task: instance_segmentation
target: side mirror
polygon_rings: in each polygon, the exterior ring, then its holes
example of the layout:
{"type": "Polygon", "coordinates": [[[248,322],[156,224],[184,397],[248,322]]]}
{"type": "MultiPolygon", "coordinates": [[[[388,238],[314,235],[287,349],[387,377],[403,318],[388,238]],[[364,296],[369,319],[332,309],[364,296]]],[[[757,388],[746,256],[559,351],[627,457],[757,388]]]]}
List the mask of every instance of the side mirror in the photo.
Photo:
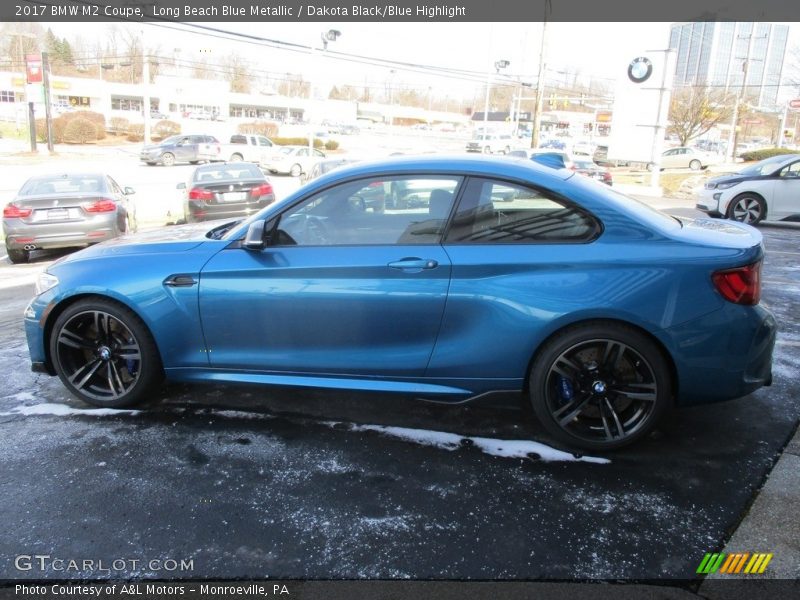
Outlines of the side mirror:
{"type": "Polygon", "coordinates": [[[132,195],[136,193],[135,189],[131,187],[127,187],[127,186],[123,189],[123,193],[126,195],[132,195]]]}
{"type": "Polygon", "coordinates": [[[256,251],[263,250],[266,245],[264,237],[265,222],[261,220],[251,223],[247,231],[243,247],[249,250],[256,251]]]}
{"type": "Polygon", "coordinates": [[[250,224],[243,245],[247,250],[261,250],[273,244],[275,240],[278,225],[280,220],[280,215],[267,221],[257,221],[250,224]]]}
{"type": "Polygon", "coordinates": [[[186,185],[185,182],[181,182],[176,185],[176,189],[186,189],[186,185]]]}

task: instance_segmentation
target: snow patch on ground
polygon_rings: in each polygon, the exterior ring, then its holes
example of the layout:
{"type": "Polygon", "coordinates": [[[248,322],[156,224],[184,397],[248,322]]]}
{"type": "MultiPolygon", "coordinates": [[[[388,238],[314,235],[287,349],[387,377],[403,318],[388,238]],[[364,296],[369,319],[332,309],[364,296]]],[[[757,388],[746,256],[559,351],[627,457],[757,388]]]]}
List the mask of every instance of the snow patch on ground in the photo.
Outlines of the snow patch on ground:
{"type": "Polygon", "coordinates": [[[324,422],[329,426],[345,426],[354,431],[372,431],[407,441],[445,450],[452,451],[467,445],[473,445],[489,455],[507,458],[527,458],[531,455],[535,455],[545,462],[565,461],[607,464],[612,461],[600,457],[580,456],[558,450],[538,442],[526,440],[508,440],[479,437],[470,437],[446,432],[389,426],[357,424],[348,424],[336,422],[324,422]]]}
{"type": "MultiPolygon", "coordinates": [[[[70,416],[78,415],[85,416],[137,415],[142,411],[134,410],[127,410],[103,408],[93,409],[77,409],[63,404],[49,403],[44,403],[31,406],[21,406],[13,407],[10,411],[0,413],[0,416],[4,416],[21,415],[26,416],[37,415],[70,416]]],[[[24,392],[16,396],[24,394],[24,392]]]]}

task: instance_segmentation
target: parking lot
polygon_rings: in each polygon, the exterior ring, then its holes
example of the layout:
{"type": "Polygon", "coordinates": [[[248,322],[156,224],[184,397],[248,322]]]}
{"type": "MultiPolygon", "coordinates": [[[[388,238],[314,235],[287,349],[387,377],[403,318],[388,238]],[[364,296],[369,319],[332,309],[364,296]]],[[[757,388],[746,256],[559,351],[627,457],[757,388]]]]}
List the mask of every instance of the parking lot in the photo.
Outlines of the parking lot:
{"type": "MultiPolygon", "coordinates": [[[[774,385],[732,402],[677,411],[643,443],[603,459],[562,452],[525,410],[482,406],[442,407],[391,395],[303,392],[242,387],[166,386],[144,411],[93,411],[70,397],[57,379],[31,372],[22,326],[22,312],[32,293],[34,276],[59,255],[43,254],[26,266],[0,261],[0,358],[5,384],[0,394],[0,497],[5,517],[0,543],[0,578],[104,578],[96,567],[62,571],[52,563],[22,571],[13,557],[36,554],[122,566],[112,574],[120,578],[258,578],[569,579],[580,578],[691,579],[704,553],[719,550],[737,524],[796,426],[800,409],[798,371],[800,364],[800,227],[763,225],[767,251],[763,274],[763,302],[775,312],[780,328],[774,359],[774,385]]],[[[160,215],[191,167],[157,168],[138,165],[136,157],[120,154],[96,159],[124,185],[135,187],[141,214],[160,215]]],[[[42,165],[34,162],[15,169],[1,187],[11,189],[42,165]]],[[[297,186],[296,179],[275,177],[278,198],[297,186]]],[[[64,158],[57,165],[65,170],[86,160],[64,158]]],[[[670,207],[670,200],[656,200],[658,207],[670,207]]]]}

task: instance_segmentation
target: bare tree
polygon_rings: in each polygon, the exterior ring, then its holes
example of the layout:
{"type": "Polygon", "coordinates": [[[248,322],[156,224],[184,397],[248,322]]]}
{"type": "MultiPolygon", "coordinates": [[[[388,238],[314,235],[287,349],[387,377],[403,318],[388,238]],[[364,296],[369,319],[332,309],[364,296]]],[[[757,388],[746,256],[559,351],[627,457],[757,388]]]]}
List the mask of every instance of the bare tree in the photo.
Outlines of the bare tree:
{"type": "Polygon", "coordinates": [[[253,82],[248,64],[241,56],[232,51],[224,60],[222,65],[225,79],[230,83],[230,92],[250,93],[253,82]]]}
{"type": "Polygon", "coordinates": [[[731,117],[735,100],[732,94],[723,90],[698,86],[679,88],[673,92],[669,110],[669,123],[668,132],[678,136],[681,145],[686,145],[689,141],[706,133],[718,124],[729,122],[731,117]]]}

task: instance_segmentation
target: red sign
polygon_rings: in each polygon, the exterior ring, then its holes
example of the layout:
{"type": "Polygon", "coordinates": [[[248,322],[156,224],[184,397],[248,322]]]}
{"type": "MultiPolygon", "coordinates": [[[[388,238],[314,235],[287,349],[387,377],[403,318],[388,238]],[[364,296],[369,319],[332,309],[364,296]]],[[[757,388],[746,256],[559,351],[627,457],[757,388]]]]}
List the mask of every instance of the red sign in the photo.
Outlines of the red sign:
{"type": "Polygon", "coordinates": [[[789,102],[789,107],[793,109],[800,109],[800,98],[796,99],[794,99],[789,102]]]}
{"type": "Polygon", "coordinates": [[[42,60],[41,55],[35,54],[37,55],[26,55],[26,78],[28,84],[37,83],[42,83],[43,79],[42,64],[42,60]]]}

